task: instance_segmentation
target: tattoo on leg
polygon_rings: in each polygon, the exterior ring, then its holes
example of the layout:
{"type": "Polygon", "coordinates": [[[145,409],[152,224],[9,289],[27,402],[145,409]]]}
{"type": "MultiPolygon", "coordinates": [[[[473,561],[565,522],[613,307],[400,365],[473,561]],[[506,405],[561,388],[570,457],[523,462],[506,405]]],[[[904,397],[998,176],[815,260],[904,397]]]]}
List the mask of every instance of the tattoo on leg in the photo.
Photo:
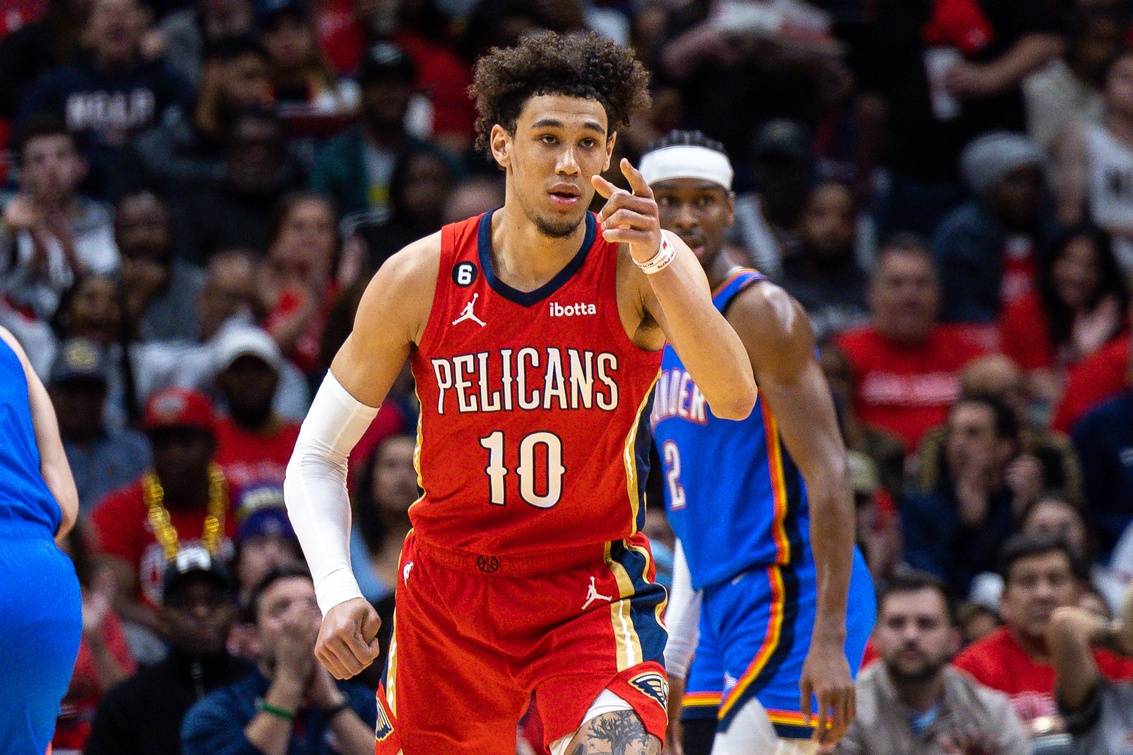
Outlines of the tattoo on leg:
{"type": "Polygon", "coordinates": [[[575,747],[570,751],[570,755],[660,755],[661,743],[656,737],[647,733],[639,717],[633,711],[623,710],[603,714],[593,719],[580,729],[572,741],[575,747]]]}

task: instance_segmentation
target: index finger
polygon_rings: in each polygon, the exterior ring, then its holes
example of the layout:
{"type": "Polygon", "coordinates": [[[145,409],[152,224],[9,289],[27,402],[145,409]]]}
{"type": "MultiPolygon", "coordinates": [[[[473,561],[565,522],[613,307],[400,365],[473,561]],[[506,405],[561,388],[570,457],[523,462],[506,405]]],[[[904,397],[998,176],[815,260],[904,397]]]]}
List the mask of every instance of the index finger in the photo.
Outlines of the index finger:
{"type": "Polygon", "coordinates": [[[626,178],[634,195],[643,197],[652,198],[653,194],[651,189],[640,172],[633,166],[627,158],[622,158],[620,165],[621,171],[626,178]]]}

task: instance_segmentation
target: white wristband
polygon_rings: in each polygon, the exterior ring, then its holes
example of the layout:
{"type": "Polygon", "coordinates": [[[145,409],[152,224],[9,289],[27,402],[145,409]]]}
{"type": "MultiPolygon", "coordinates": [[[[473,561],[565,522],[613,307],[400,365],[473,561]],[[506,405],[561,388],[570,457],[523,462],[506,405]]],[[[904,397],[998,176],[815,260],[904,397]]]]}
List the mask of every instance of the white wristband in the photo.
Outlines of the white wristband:
{"type": "Polygon", "coordinates": [[[668,267],[675,258],[676,254],[676,249],[662,233],[662,238],[660,246],[656,254],[651,258],[645,262],[639,262],[635,259],[635,263],[645,274],[650,275],[654,274],[668,267]]]}

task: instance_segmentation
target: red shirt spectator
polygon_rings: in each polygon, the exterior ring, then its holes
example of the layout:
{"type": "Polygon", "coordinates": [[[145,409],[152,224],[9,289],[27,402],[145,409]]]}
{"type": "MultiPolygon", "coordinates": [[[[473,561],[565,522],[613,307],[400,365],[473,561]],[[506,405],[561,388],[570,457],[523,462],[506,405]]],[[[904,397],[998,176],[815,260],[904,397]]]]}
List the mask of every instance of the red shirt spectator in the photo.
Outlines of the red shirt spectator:
{"type": "Polygon", "coordinates": [[[983,353],[983,349],[972,341],[961,327],[938,325],[933,328],[927,339],[916,345],[902,345],[887,337],[872,325],[849,331],[836,338],[836,342],[850,360],[858,381],[855,410],[862,421],[882,428],[902,438],[911,453],[927,430],[943,422],[949,407],[959,395],[959,373],[969,361],[983,353]]]}
{"type": "Polygon", "coordinates": [[[214,417],[211,402],[199,391],[169,387],[153,394],[147,403],[143,421],[153,449],[154,468],[136,482],[108,496],[94,508],[92,516],[106,564],[114,571],[118,597],[116,607],[123,619],[159,629],[154,609],[161,604],[162,584],[168,562],[183,546],[194,542],[226,558],[232,553],[231,537],[236,531],[229,488],[219,467],[213,460],[215,450],[214,417]],[[210,517],[219,520],[219,530],[211,536],[205,529],[210,517]],[[161,532],[164,542],[159,541],[156,531],[161,532]]]}
{"type": "Polygon", "coordinates": [[[945,419],[948,407],[959,396],[959,373],[967,362],[984,351],[962,327],[937,324],[942,297],[932,253],[915,237],[897,237],[879,252],[869,294],[871,325],[841,333],[834,342],[847,357],[855,377],[854,413],[861,422],[892,432],[906,443],[906,452],[912,452],[925,432],[945,419]]]}
{"type": "MultiPolygon", "coordinates": [[[[163,548],[156,538],[149,522],[142,481],[138,480],[127,487],[110,495],[97,506],[92,515],[92,519],[98,531],[102,554],[121,558],[137,570],[137,600],[152,609],[160,606],[162,583],[167,563],[163,548]]],[[[180,545],[201,545],[207,511],[204,507],[182,508],[168,507],[170,521],[178,536],[180,545]]],[[[226,508],[223,525],[222,552],[231,554],[232,549],[231,539],[237,530],[230,503],[226,508]]]]}
{"type": "Polygon", "coordinates": [[[218,449],[215,460],[222,468],[228,481],[235,488],[241,488],[253,482],[282,482],[287,464],[290,459],[300,428],[298,424],[275,418],[264,431],[252,431],[242,428],[230,418],[221,418],[216,427],[218,449]]]}
{"type": "MultiPolygon", "coordinates": [[[[953,665],[968,673],[985,686],[1001,691],[1008,695],[1016,711],[1025,722],[1041,716],[1056,716],[1058,712],[1054,694],[1056,680],[1054,667],[1048,662],[1037,660],[1029,655],[1016,639],[1008,627],[1002,627],[990,635],[970,645],[954,659],[953,665]]],[[[1094,656],[1104,676],[1112,680],[1121,680],[1133,675],[1133,660],[1119,657],[1103,650],[1096,650],[1094,656]]]]}
{"type": "Polygon", "coordinates": [[[1126,371],[1130,356],[1130,341],[1127,337],[1115,340],[1075,366],[1070,370],[1063,395],[1056,408],[1051,428],[1062,433],[1069,433],[1077,421],[1094,406],[1122,392],[1126,386],[1126,371]]]}

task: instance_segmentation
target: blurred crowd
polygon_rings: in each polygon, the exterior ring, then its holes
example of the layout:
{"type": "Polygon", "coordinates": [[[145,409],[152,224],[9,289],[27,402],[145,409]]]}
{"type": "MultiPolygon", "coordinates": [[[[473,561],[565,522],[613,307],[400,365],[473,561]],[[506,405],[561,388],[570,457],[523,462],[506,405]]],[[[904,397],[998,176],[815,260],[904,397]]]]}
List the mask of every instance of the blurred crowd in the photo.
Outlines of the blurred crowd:
{"type": "MultiPolygon", "coordinates": [[[[310,658],[319,610],[282,502],[282,476],[311,396],[347,334],[369,275],[406,243],[504,202],[501,172],[473,148],[475,111],[466,91],[477,55],[540,30],[594,30],[632,48],[652,72],[652,104],[616,139],[616,156],[632,159],[671,128],[698,129],[725,144],[736,170],[736,218],[727,246],[736,263],[761,269],[808,309],[850,456],[860,546],[882,591],[879,622],[861,684],[860,718],[838,752],[985,753],[1126,752],[1133,727],[1133,643],[1113,624],[1133,572],[1133,366],[1129,290],[1133,277],[1133,2],[1108,0],[12,0],[0,17],[0,323],[19,338],[51,392],[84,516],[68,543],[84,589],[84,642],[56,734],[55,753],[225,752],[246,738],[261,752],[352,752],[361,725],[373,732],[375,675],[338,685],[310,658]],[[301,717],[276,731],[244,731],[260,700],[301,717]]],[[[390,626],[399,551],[417,489],[413,461],[417,405],[406,371],[352,457],[353,565],[363,591],[390,626]]],[[[672,557],[658,479],[648,525],[662,573],[672,557]]]]}

